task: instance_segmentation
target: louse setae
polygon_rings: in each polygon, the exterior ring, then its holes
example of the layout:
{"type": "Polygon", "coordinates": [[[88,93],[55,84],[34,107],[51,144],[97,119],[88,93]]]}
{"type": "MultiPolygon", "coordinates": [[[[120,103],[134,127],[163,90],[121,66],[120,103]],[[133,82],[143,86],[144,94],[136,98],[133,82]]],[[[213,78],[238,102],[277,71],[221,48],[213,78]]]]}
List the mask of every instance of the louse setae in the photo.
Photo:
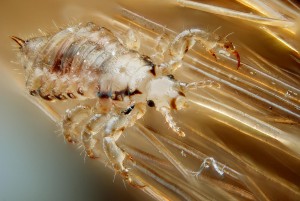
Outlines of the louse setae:
{"type": "Polygon", "coordinates": [[[214,56],[218,53],[226,51],[236,56],[240,65],[239,56],[233,45],[226,38],[214,37],[199,29],[186,30],[179,34],[168,46],[166,52],[156,53],[162,56],[169,53],[168,60],[160,64],[154,64],[151,58],[145,55],[141,55],[137,50],[130,49],[130,41],[126,43],[119,39],[109,30],[91,23],[84,25],[78,25],[61,30],[55,34],[46,36],[32,38],[26,41],[14,36],[10,37],[19,45],[20,52],[19,56],[22,64],[25,68],[26,86],[30,94],[48,101],[62,101],[68,99],[76,99],[83,100],[92,99],[97,102],[92,107],[81,104],[67,111],[61,122],[63,133],[67,141],[74,143],[82,143],[88,156],[96,159],[100,150],[99,143],[103,143],[103,150],[115,171],[120,173],[124,179],[134,186],[139,186],[125,164],[126,160],[133,159],[119,147],[116,142],[126,128],[131,126],[146,113],[146,105],[156,108],[165,118],[170,128],[180,136],[185,137],[184,132],[179,129],[170,114],[172,110],[181,110],[186,106],[187,100],[184,93],[193,88],[211,86],[213,82],[209,80],[191,83],[178,82],[172,74],[180,65],[185,54],[198,41],[206,45],[208,51],[214,56]],[[76,123],[82,127],[81,133],[76,132],[73,128],[76,123]],[[79,115],[84,115],[84,119],[75,118],[79,115]]]}

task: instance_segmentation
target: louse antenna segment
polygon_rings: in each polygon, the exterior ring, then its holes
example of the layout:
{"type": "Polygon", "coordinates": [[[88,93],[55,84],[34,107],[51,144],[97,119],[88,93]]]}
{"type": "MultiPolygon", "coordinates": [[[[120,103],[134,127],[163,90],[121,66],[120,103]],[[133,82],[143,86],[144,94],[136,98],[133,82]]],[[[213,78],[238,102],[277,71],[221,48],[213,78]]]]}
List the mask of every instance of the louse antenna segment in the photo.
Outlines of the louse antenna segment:
{"type": "Polygon", "coordinates": [[[204,81],[193,82],[191,83],[179,82],[179,90],[182,90],[180,91],[185,92],[187,90],[192,90],[200,88],[211,87],[219,88],[221,87],[219,83],[212,80],[202,80],[204,81]]]}
{"type": "Polygon", "coordinates": [[[25,41],[22,39],[18,37],[14,36],[10,36],[10,38],[16,42],[20,47],[20,48],[24,47],[25,41]]]}

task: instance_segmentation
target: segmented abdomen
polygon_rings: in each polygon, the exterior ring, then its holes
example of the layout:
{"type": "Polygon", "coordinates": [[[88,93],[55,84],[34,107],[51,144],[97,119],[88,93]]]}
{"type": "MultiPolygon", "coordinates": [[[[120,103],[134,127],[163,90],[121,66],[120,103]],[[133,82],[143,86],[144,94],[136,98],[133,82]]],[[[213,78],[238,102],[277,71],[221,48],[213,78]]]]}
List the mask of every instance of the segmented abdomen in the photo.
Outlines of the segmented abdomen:
{"type": "Polygon", "coordinates": [[[126,48],[121,43],[108,29],[89,23],[85,26],[77,26],[65,29],[50,37],[40,52],[38,52],[32,65],[33,73],[28,79],[27,83],[32,95],[38,94],[43,98],[47,100],[58,99],[75,98],[79,97],[86,98],[94,98],[98,94],[125,91],[129,88],[135,90],[139,80],[144,79],[148,74],[150,68],[142,57],[136,52],[126,48]]]}
{"type": "Polygon", "coordinates": [[[101,66],[105,61],[111,59],[113,51],[124,52],[125,50],[124,48],[113,34],[107,29],[102,27],[98,27],[90,22],[87,26],[80,27],[80,26],[68,28],[58,33],[51,38],[46,45],[42,56],[45,55],[45,58],[41,58],[45,63],[49,64],[50,71],[58,73],[66,73],[71,72],[73,73],[93,67],[96,63],[101,66]]]}

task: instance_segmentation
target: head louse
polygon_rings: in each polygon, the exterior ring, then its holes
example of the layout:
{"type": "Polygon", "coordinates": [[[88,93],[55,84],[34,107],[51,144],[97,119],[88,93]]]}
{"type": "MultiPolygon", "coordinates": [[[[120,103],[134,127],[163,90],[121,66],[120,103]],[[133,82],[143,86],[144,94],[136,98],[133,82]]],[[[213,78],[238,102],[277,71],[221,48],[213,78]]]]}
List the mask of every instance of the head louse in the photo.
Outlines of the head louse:
{"type": "MultiPolygon", "coordinates": [[[[201,37],[206,38],[206,32],[203,36],[203,31],[194,29],[185,31],[179,34],[169,46],[169,51],[163,51],[171,53],[169,60],[156,65],[149,56],[141,54],[136,49],[130,49],[131,45],[123,42],[109,30],[91,23],[81,24],[61,30],[54,34],[24,40],[14,36],[10,37],[20,46],[20,58],[25,70],[26,87],[32,96],[37,96],[47,101],[66,101],[70,99],[87,100],[91,99],[96,101],[92,106],[79,105],[72,109],[68,110],[62,120],[62,129],[66,140],[73,143],[78,142],[83,145],[88,156],[94,159],[98,157],[99,149],[97,145],[100,134],[103,139],[103,150],[114,169],[122,175],[124,179],[134,186],[142,186],[131,174],[128,168],[123,165],[125,160],[132,160],[128,154],[118,147],[116,142],[126,128],[134,125],[146,112],[146,106],[153,107],[163,115],[170,128],[182,138],[186,135],[176,124],[171,115],[171,110],[180,110],[186,107],[187,103],[186,92],[194,88],[205,87],[211,87],[213,82],[209,80],[191,83],[186,83],[176,80],[172,73],[179,67],[184,56],[195,43],[195,39],[201,37]],[[81,133],[76,132],[73,127],[77,124],[81,126],[81,133]]],[[[234,45],[229,45],[226,49],[234,52],[234,45]]]]}
{"type": "MultiPolygon", "coordinates": [[[[238,68],[240,65],[240,58],[232,43],[225,38],[217,37],[209,37],[215,39],[215,42],[204,42],[208,37],[208,33],[199,29],[194,29],[186,30],[176,36],[169,46],[169,51],[163,51],[170,53],[171,57],[169,61],[165,61],[160,64],[155,64],[149,56],[141,54],[136,50],[129,49],[133,45],[127,44],[123,44],[109,29],[98,26],[91,22],[84,25],[81,24],[63,29],[56,33],[24,40],[14,36],[10,37],[20,46],[20,60],[25,68],[26,80],[26,86],[31,95],[38,96],[47,101],[59,100],[76,99],[84,100],[89,99],[99,99],[100,102],[107,98],[110,103],[108,107],[116,107],[123,111],[131,107],[132,103],[141,103],[149,105],[149,101],[161,112],[165,107],[163,114],[167,114],[166,111],[179,110],[186,106],[185,92],[193,85],[183,84],[179,81],[175,80],[171,73],[181,66],[181,60],[188,50],[192,48],[198,38],[204,44],[215,44],[210,48],[223,48],[238,58],[238,68]]],[[[214,49],[207,50],[215,57],[217,56],[214,49]]]]}

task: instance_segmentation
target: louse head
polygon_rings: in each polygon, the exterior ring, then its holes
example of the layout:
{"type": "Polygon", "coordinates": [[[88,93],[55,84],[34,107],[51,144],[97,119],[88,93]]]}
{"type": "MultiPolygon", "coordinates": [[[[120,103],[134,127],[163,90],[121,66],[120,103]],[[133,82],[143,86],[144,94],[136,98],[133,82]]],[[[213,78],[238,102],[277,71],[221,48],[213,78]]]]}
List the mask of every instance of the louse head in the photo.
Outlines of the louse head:
{"type": "Polygon", "coordinates": [[[11,36],[11,40],[12,38],[19,46],[20,55],[19,53],[20,60],[22,63],[25,69],[29,69],[31,67],[33,60],[33,58],[35,58],[37,53],[41,52],[41,49],[44,47],[48,40],[47,37],[37,37],[26,40],[24,40],[20,38],[15,36],[11,36]]]}
{"type": "Polygon", "coordinates": [[[180,110],[186,107],[187,105],[187,100],[180,84],[181,83],[174,79],[173,75],[169,75],[165,76],[161,76],[150,81],[147,86],[147,92],[148,90],[147,98],[147,102],[148,106],[152,107],[156,107],[157,110],[161,110],[161,108],[164,108],[170,110],[180,110]]]}

